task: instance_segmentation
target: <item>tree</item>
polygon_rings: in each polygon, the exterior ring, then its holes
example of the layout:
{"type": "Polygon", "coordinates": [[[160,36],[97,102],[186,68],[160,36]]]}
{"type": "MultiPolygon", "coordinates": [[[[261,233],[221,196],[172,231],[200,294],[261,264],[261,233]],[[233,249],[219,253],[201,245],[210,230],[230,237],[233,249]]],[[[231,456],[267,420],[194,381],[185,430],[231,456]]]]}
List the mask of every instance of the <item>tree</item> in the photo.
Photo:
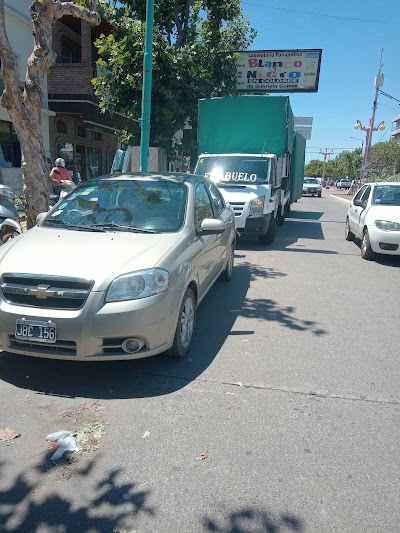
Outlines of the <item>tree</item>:
{"type": "Polygon", "coordinates": [[[388,142],[377,143],[371,147],[368,171],[368,178],[370,181],[385,180],[392,178],[400,173],[400,143],[393,141],[386,141],[388,142]]]}
{"type": "Polygon", "coordinates": [[[41,113],[43,98],[42,88],[44,84],[46,74],[57,59],[52,46],[52,24],[65,15],[71,15],[85,20],[94,24],[99,24],[100,17],[96,10],[96,0],[77,0],[73,2],[65,2],[57,0],[35,0],[30,7],[30,12],[33,24],[34,48],[28,60],[24,86],[21,88],[18,73],[17,57],[11,46],[6,32],[4,8],[4,0],[0,0],[0,56],[2,63],[5,88],[1,97],[0,103],[8,112],[21,145],[22,157],[22,172],[24,184],[24,194],[28,228],[35,224],[37,213],[48,211],[48,180],[49,168],[46,158],[43,137],[41,131],[41,113]]]}
{"type": "MultiPolygon", "coordinates": [[[[188,123],[195,133],[197,125],[197,103],[199,98],[235,94],[235,50],[247,48],[255,37],[255,32],[241,13],[240,0],[228,0],[224,2],[217,0],[160,0],[155,7],[155,22],[153,46],[153,76],[150,142],[155,145],[164,147],[171,155],[173,135],[188,123]]],[[[104,68],[103,72],[94,82],[96,94],[101,100],[101,108],[117,111],[137,120],[141,113],[141,101],[145,16],[145,0],[124,0],[108,10],[107,17],[116,27],[116,32],[109,36],[100,38],[96,43],[100,57],[98,64],[104,68]]],[[[140,137],[139,127],[137,123],[132,130],[126,133],[125,140],[131,144],[138,144],[140,137]]],[[[195,141],[192,135],[192,148],[195,141]]]]}
{"type": "Polygon", "coordinates": [[[350,180],[351,179],[357,179],[357,173],[362,167],[362,160],[363,160],[361,148],[357,148],[352,151],[344,151],[339,154],[334,160],[336,164],[337,172],[337,177],[339,178],[348,176],[350,180]]]}
{"type": "Polygon", "coordinates": [[[316,177],[320,177],[322,176],[323,166],[323,161],[319,160],[311,160],[305,167],[304,172],[305,176],[316,177]]]}

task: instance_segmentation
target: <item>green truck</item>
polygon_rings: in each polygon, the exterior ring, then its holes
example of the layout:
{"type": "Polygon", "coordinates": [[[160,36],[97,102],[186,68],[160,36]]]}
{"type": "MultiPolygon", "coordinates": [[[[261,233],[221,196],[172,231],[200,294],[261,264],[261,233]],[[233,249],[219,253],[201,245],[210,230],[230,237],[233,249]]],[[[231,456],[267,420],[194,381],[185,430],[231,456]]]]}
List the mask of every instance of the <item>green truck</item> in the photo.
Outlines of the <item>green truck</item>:
{"type": "Polygon", "coordinates": [[[290,204],[301,197],[304,172],[305,138],[294,131],[292,110],[288,96],[237,96],[199,100],[199,122],[198,137],[200,154],[196,166],[195,173],[207,176],[217,184],[226,201],[230,203],[234,210],[237,230],[243,234],[257,236],[262,243],[270,244],[274,241],[277,225],[283,224],[290,209],[290,204]]]}

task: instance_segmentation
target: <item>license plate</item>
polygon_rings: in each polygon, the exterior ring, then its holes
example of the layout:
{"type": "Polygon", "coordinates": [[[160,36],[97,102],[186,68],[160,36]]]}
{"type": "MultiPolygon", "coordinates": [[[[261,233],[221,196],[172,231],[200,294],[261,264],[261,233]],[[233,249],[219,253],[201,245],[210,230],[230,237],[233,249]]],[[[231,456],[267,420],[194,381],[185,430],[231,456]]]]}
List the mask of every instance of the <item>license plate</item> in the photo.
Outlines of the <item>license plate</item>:
{"type": "Polygon", "coordinates": [[[16,339],[33,341],[35,342],[56,343],[56,325],[50,321],[46,322],[42,321],[35,321],[31,320],[17,319],[16,324],[15,337],[16,339]]]}

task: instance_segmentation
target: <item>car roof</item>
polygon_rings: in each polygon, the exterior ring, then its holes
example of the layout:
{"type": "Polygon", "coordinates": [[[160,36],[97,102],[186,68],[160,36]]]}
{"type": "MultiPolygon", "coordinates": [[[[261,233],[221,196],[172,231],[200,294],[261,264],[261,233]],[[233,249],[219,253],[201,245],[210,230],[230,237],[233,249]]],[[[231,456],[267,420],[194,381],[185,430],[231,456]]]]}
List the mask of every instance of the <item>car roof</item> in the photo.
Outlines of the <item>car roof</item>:
{"type": "Polygon", "coordinates": [[[400,186],[400,182],[375,182],[371,183],[366,183],[366,185],[377,186],[385,185],[386,186],[400,186]]]}
{"type": "Polygon", "coordinates": [[[115,173],[99,176],[90,180],[90,183],[95,183],[107,179],[134,181],[168,181],[178,183],[184,183],[188,182],[193,183],[201,179],[207,179],[202,176],[187,173],[175,172],[150,172],[146,173],[140,172],[115,172],[115,173]]]}

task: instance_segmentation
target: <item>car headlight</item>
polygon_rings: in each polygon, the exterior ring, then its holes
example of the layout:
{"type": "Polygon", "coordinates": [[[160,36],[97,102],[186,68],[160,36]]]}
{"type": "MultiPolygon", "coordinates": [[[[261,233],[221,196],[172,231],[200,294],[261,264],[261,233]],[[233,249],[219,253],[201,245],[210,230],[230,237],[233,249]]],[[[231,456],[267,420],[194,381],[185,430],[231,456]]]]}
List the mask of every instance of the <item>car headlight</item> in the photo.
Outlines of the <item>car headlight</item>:
{"type": "Polygon", "coordinates": [[[125,301],[144,298],[164,292],[168,287],[169,279],[169,275],[167,271],[160,269],[148,269],[140,271],[133,272],[120,276],[113,280],[108,289],[106,296],[106,302],[114,302],[125,301]]]}
{"type": "Polygon", "coordinates": [[[261,196],[251,201],[250,206],[250,215],[262,215],[264,210],[264,196],[261,196]]]}
{"type": "Polygon", "coordinates": [[[389,231],[400,231],[400,223],[384,220],[375,220],[375,226],[382,230],[389,231]]]}

